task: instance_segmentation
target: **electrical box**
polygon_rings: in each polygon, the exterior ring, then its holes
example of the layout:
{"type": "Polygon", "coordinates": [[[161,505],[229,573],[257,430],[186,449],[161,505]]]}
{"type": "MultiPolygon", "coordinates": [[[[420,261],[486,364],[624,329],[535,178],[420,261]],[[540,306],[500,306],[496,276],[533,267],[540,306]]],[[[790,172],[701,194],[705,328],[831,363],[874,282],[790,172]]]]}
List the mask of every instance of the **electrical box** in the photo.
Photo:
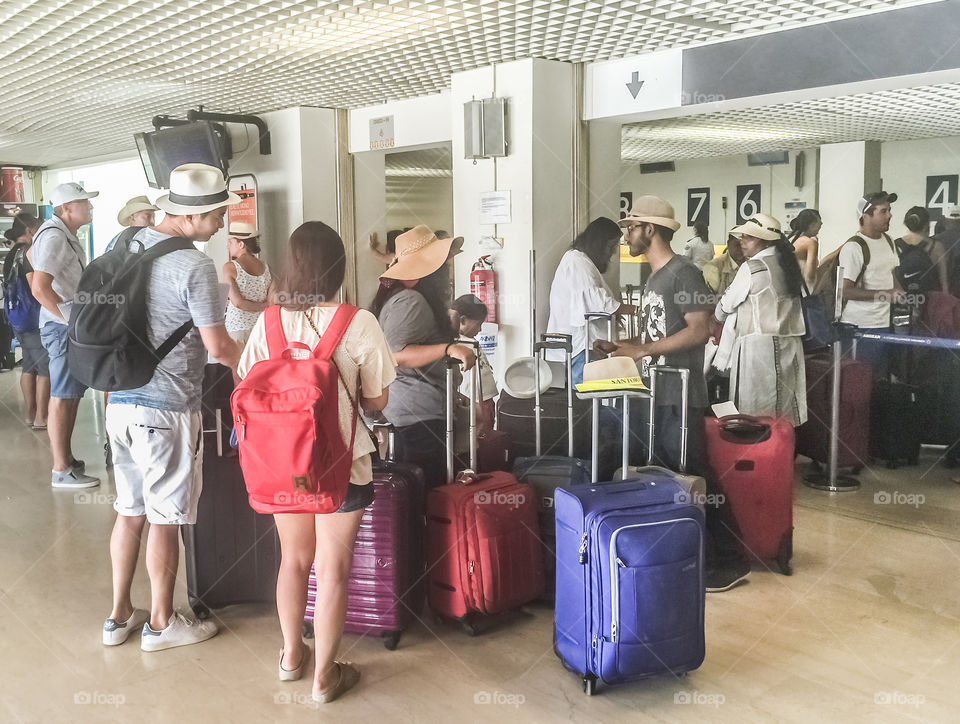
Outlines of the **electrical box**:
{"type": "Polygon", "coordinates": [[[506,100],[502,98],[488,98],[479,100],[473,100],[464,104],[464,120],[465,158],[470,159],[507,156],[506,119],[506,100]]]}

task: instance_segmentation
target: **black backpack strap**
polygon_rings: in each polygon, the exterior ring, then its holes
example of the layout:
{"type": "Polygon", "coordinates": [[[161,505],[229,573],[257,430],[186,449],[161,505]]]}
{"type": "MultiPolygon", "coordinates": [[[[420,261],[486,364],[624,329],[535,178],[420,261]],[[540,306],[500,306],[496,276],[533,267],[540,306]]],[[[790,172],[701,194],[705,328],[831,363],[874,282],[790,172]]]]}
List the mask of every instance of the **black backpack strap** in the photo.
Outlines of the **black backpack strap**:
{"type": "MultiPolygon", "coordinates": [[[[174,251],[196,249],[192,241],[184,237],[171,237],[156,244],[144,252],[140,263],[151,263],[158,258],[174,251]]],[[[194,322],[189,320],[176,329],[156,350],[157,357],[161,360],[167,356],[185,337],[194,326],[194,322]]],[[[130,236],[131,237],[141,229],[135,229],[130,236]]]]}
{"type": "Polygon", "coordinates": [[[118,250],[119,249],[128,252],[128,245],[135,235],[146,227],[128,227],[121,232],[116,238],[112,251],[118,250]]]}
{"type": "Polygon", "coordinates": [[[193,320],[189,320],[183,324],[168,337],[155,351],[159,361],[164,358],[180,343],[194,326],[193,320]]]}

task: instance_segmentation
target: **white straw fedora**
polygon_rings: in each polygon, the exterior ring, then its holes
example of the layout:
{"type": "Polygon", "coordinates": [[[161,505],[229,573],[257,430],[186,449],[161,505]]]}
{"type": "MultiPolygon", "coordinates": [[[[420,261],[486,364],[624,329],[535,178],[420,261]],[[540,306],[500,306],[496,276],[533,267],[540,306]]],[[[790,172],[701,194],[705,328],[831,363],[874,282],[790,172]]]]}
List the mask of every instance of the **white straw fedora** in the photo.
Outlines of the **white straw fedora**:
{"type": "Polygon", "coordinates": [[[223,207],[239,203],[241,199],[238,195],[228,191],[221,169],[204,164],[190,163],[176,167],[170,174],[169,193],[158,198],[155,205],[167,214],[180,215],[200,214],[223,207]]]}
{"type": "Polygon", "coordinates": [[[730,230],[730,234],[739,238],[745,235],[768,241],[775,241],[781,238],[781,224],[776,218],[762,213],[756,213],[744,223],[730,230]]]}
{"type": "Polygon", "coordinates": [[[228,235],[240,240],[244,240],[259,237],[260,234],[258,229],[254,225],[247,222],[234,222],[229,225],[228,235]]]}
{"type": "Polygon", "coordinates": [[[150,203],[148,197],[144,195],[131,198],[118,213],[117,217],[118,223],[122,226],[128,226],[129,217],[138,212],[143,211],[156,211],[158,207],[150,203]]]}

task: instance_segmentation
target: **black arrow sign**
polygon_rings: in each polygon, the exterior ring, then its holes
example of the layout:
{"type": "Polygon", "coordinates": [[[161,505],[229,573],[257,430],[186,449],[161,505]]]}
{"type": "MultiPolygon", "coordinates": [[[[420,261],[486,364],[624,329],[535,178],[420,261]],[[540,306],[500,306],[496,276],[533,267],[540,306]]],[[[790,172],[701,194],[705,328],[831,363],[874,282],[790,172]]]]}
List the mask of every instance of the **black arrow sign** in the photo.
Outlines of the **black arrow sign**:
{"type": "Polygon", "coordinates": [[[635,70],[632,74],[631,80],[629,83],[625,84],[635,100],[639,92],[644,85],[644,81],[639,80],[639,72],[635,70]]]}

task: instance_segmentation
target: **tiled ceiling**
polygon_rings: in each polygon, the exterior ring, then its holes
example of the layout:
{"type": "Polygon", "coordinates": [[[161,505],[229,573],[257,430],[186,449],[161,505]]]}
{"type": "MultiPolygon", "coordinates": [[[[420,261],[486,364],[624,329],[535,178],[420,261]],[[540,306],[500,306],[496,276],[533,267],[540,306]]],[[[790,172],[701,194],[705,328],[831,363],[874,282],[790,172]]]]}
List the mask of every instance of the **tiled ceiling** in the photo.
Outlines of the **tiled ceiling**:
{"type": "Polygon", "coordinates": [[[223,3],[200,0],[2,0],[0,7],[0,161],[42,166],[133,150],[132,133],[148,129],[151,116],[162,113],[180,117],[199,104],[212,111],[258,113],[299,105],[351,108],[437,92],[448,87],[451,73],[524,57],[590,62],[733,38],[823,20],[919,4],[929,0],[346,0],[337,1],[245,0],[223,3]]]}
{"type": "Polygon", "coordinates": [[[860,140],[890,141],[937,137],[960,136],[960,88],[960,83],[936,85],[767,106],[762,108],[705,114],[622,126],[622,158],[626,161],[649,162],[741,154],[751,152],[807,149],[824,144],[860,140]]]}

